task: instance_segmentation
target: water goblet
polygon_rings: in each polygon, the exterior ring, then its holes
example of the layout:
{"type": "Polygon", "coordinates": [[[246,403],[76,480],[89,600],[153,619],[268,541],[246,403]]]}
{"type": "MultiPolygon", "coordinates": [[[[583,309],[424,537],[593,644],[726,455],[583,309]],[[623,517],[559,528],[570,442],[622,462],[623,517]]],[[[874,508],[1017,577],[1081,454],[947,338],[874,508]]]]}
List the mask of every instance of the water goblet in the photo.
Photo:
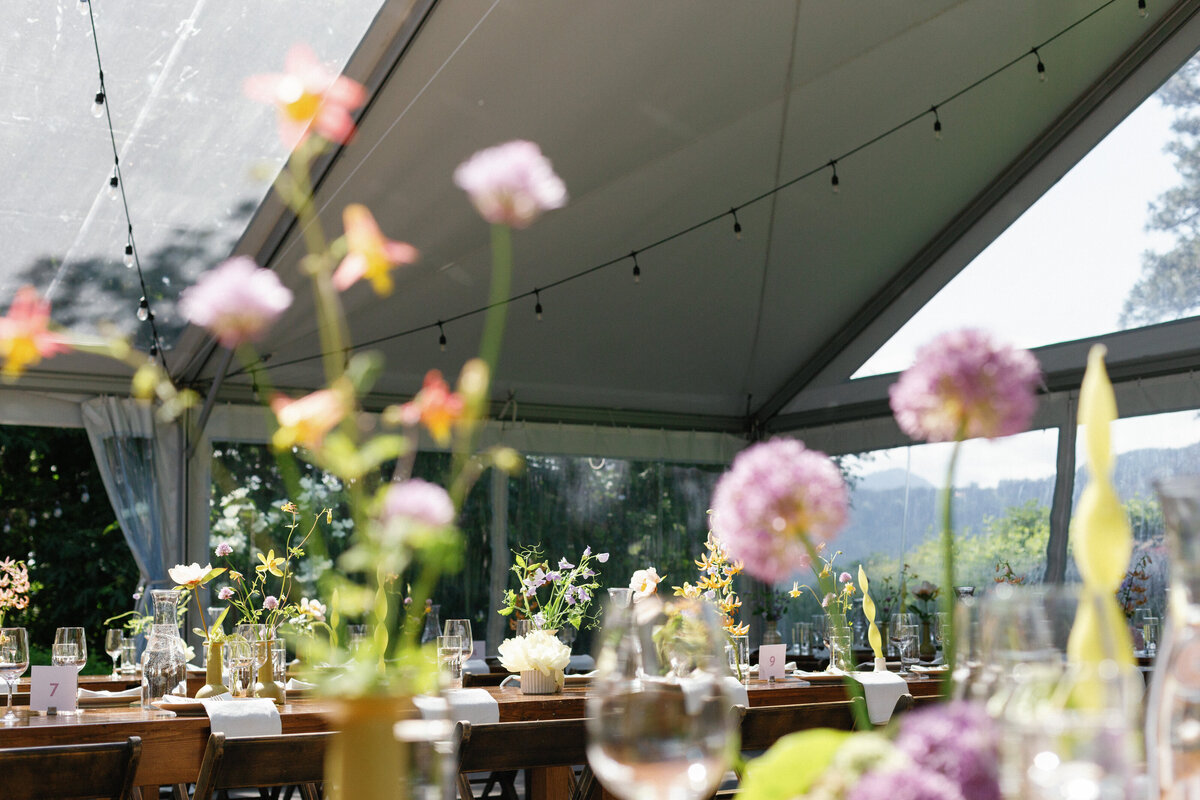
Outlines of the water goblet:
{"type": "Polygon", "coordinates": [[[448,681],[448,688],[462,688],[462,651],[461,638],[457,635],[439,635],[436,642],[439,666],[443,674],[448,681]]]}
{"type": "Polygon", "coordinates": [[[599,639],[596,676],[587,703],[587,753],[589,763],[602,786],[621,800],[695,800],[711,796],[734,757],[736,728],[723,649],[727,638],[712,607],[701,599],[647,599],[631,607],[609,602],[599,639]]]}
{"type": "Polygon", "coordinates": [[[77,672],[81,671],[87,662],[87,648],[85,630],[81,627],[60,627],[56,631],[54,644],[74,644],[76,649],[74,660],[68,663],[76,666],[77,672]]]}
{"type": "Polygon", "coordinates": [[[1,721],[6,725],[13,725],[18,718],[13,709],[12,700],[15,689],[15,683],[27,669],[29,661],[28,640],[26,628],[0,628],[0,674],[7,686],[7,710],[1,721]]]}
{"type": "Polygon", "coordinates": [[[1142,619],[1142,628],[1144,647],[1144,651],[1147,656],[1152,656],[1156,654],[1160,628],[1160,623],[1159,618],[1147,615],[1142,619]]]}
{"type": "Polygon", "coordinates": [[[470,621],[466,619],[448,619],[444,624],[443,634],[447,636],[458,636],[460,640],[461,654],[461,661],[464,665],[473,653],[472,629],[470,621]]]}
{"type": "Polygon", "coordinates": [[[124,639],[124,632],[120,629],[107,629],[105,637],[105,651],[113,661],[113,676],[118,676],[118,661],[121,654],[122,646],[124,639]]]}

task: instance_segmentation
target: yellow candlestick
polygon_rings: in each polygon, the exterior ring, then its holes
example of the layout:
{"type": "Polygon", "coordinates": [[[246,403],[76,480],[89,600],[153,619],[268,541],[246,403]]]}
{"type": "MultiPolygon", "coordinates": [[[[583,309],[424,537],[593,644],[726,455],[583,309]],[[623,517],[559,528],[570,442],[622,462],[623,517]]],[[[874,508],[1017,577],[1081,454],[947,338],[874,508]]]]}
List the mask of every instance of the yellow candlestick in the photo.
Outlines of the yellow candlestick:
{"type": "Polygon", "coordinates": [[[868,640],[874,652],[876,658],[883,658],[882,639],[879,629],[875,622],[876,606],[869,594],[869,584],[865,571],[860,563],[858,570],[858,577],[862,592],[862,608],[868,624],[868,640]]]}

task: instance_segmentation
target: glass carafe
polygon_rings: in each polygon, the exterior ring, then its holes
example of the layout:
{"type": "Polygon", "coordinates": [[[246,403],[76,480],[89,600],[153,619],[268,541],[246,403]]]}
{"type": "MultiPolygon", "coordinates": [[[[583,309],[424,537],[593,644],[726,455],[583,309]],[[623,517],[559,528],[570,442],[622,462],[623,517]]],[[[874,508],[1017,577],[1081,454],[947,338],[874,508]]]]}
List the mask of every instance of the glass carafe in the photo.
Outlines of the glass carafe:
{"type": "Polygon", "coordinates": [[[421,640],[422,644],[435,641],[438,636],[442,634],[439,616],[440,606],[434,604],[429,606],[426,615],[421,640]]]}
{"type": "Polygon", "coordinates": [[[1146,719],[1147,763],[1154,798],[1200,800],[1200,476],[1177,476],[1155,483],[1164,517],[1170,567],[1167,618],[1155,662],[1146,719]]]}
{"type": "Polygon", "coordinates": [[[154,612],[153,622],[141,660],[142,670],[142,702],[144,706],[167,695],[186,696],[186,685],[187,675],[184,645],[179,633],[177,610],[180,593],[176,590],[151,590],[154,612]]]}

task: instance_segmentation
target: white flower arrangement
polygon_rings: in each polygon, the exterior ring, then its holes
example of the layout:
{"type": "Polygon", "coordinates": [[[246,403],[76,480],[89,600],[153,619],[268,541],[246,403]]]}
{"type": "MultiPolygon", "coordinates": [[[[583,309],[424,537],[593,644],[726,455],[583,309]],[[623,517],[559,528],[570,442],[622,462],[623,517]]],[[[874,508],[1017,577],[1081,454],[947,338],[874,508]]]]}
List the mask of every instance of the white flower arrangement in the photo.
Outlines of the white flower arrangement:
{"type": "Polygon", "coordinates": [[[633,602],[638,602],[657,593],[657,587],[663,578],[658,575],[654,566],[649,568],[636,570],[632,575],[629,586],[633,593],[632,598],[633,602]]]}
{"type": "Polygon", "coordinates": [[[564,671],[570,660],[570,648],[561,642],[554,634],[544,630],[534,630],[526,635],[506,640],[501,643],[498,649],[502,666],[510,672],[517,673],[534,670],[548,677],[553,677],[560,686],[563,682],[564,671]]]}

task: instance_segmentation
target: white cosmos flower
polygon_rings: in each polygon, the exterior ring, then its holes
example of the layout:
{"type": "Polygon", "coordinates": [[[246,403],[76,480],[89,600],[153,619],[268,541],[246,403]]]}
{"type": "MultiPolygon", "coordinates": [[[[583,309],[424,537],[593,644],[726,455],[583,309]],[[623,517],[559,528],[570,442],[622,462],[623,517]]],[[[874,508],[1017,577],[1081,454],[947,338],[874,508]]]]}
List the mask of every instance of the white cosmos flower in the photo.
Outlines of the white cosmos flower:
{"type": "Polygon", "coordinates": [[[654,567],[636,570],[631,577],[629,588],[633,590],[633,601],[636,602],[646,598],[656,593],[658,584],[662,579],[657,573],[654,567]]]}
{"type": "Polygon", "coordinates": [[[197,563],[194,562],[190,565],[178,565],[168,570],[169,577],[174,581],[177,586],[189,586],[196,587],[213,568],[210,563],[202,567],[197,563]]]}

